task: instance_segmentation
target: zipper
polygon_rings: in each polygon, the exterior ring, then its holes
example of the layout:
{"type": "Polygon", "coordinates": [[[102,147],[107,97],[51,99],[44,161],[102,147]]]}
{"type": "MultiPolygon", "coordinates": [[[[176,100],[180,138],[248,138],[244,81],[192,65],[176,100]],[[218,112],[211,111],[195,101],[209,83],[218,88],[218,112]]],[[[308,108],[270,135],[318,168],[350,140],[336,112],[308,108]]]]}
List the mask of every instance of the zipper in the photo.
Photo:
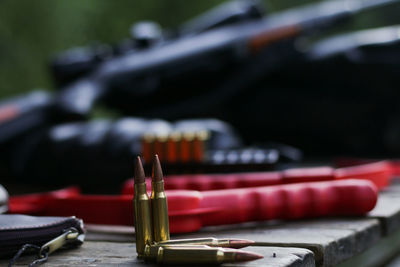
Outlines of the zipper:
{"type": "Polygon", "coordinates": [[[56,238],[65,234],[65,229],[73,228],[77,229],[79,234],[83,233],[81,221],[75,218],[69,218],[63,221],[45,225],[46,226],[41,226],[25,228],[16,228],[10,229],[0,230],[0,256],[8,254],[14,253],[20,249],[24,245],[29,243],[30,244],[41,246],[45,243],[56,238]]]}
{"type": "Polygon", "coordinates": [[[21,248],[13,258],[10,262],[8,266],[10,267],[16,263],[16,262],[24,252],[30,249],[35,249],[38,253],[37,258],[29,264],[30,267],[38,265],[43,263],[47,261],[50,254],[55,251],[69,243],[76,243],[76,241],[83,243],[84,236],[83,232],[81,235],[76,228],[72,227],[63,232],[64,233],[51,240],[45,244],[41,247],[35,245],[29,244],[24,244],[21,248]]]}

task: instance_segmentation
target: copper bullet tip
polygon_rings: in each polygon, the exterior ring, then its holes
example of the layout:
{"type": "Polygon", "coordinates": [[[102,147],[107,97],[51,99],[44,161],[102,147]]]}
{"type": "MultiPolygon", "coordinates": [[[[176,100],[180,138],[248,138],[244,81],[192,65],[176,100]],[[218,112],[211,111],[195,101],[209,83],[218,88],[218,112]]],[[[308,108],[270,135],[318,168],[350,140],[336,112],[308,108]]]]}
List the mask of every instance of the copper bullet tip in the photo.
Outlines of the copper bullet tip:
{"type": "Polygon", "coordinates": [[[162,181],[163,179],[163,175],[161,165],[157,153],[154,157],[153,161],[152,172],[152,181],[155,182],[162,181]]]}
{"type": "Polygon", "coordinates": [[[232,248],[242,248],[253,245],[255,242],[251,240],[239,239],[231,239],[229,242],[229,247],[232,248]]]}
{"type": "Polygon", "coordinates": [[[135,184],[142,183],[146,182],[145,181],[145,174],[142,162],[141,161],[140,156],[137,156],[135,164],[134,175],[134,180],[135,184]]]}
{"type": "Polygon", "coordinates": [[[235,259],[236,262],[250,261],[259,259],[264,258],[262,255],[255,253],[251,252],[240,251],[236,252],[235,259]]]}

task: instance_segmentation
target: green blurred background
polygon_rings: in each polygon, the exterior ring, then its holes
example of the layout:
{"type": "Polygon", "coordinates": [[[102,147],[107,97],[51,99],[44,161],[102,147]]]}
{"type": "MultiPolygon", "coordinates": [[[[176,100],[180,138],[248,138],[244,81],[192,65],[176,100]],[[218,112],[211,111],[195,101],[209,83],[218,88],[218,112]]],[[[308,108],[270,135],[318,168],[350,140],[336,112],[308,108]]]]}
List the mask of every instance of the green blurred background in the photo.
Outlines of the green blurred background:
{"type": "MultiPolygon", "coordinates": [[[[51,55],[72,47],[88,45],[94,41],[110,43],[116,43],[128,36],[130,27],[133,22],[143,20],[153,20],[159,23],[164,28],[173,28],[195,16],[223,2],[222,0],[198,0],[194,1],[180,0],[170,0],[166,1],[156,0],[120,0],[116,1],[106,0],[90,0],[80,1],[60,0],[56,1],[50,0],[1,0],[0,5],[0,97],[14,95],[37,88],[44,88],[51,89],[53,85],[47,67],[47,63],[51,55]]],[[[358,28],[389,24],[388,20],[392,15],[383,16],[381,12],[367,15],[356,20],[350,28],[358,28]]],[[[310,2],[309,0],[264,0],[267,10],[271,12],[310,2]]],[[[392,12],[388,9],[385,14],[392,12]]]]}

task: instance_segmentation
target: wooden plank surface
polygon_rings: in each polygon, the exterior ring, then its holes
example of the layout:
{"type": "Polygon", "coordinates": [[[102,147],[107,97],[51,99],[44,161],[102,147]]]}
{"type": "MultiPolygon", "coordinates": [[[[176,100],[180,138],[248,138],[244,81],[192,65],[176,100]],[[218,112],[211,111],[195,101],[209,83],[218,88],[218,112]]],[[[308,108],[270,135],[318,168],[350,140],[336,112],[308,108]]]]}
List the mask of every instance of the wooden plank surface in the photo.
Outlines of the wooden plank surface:
{"type": "MultiPolygon", "coordinates": [[[[67,266],[94,266],[92,267],[115,266],[121,267],[158,266],[155,264],[146,264],[136,258],[135,244],[129,243],[98,242],[90,241],[85,243],[82,247],[75,249],[60,251],[53,254],[49,258],[48,263],[42,266],[52,266],[56,267],[67,266]]],[[[272,266],[281,267],[315,267],[314,262],[313,253],[307,249],[297,248],[261,247],[250,247],[243,250],[261,253],[265,258],[254,261],[245,263],[236,263],[224,264],[220,266],[238,267],[251,266],[263,266],[268,267],[272,266]]],[[[26,266],[33,257],[25,256],[14,266],[26,266]]],[[[6,262],[0,262],[0,266],[6,266],[6,262]]]]}
{"type": "Polygon", "coordinates": [[[193,237],[208,236],[242,238],[256,241],[258,246],[298,247],[309,249],[315,253],[316,266],[333,266],[344,260],[349,258],[371,246],[381,238],[381,229],[378,220],[365,218],[357,219],[341,218],[343,219],[325,219],[282,223],[274,225],[264,224],[251,225],[249,226],[243,225],[239,228],[223,228],[214,227],[205,229],[201,232],[182,236],[185,237],[193,237]]]}
{"type": "Polygon", "coordinates": [[[400,253],[400,228],[398,231],[394,232],[382,239],[374,246],[342,263],[337,266],[340,267],[350,267],[359,266],[368,267],[385,266],[396,258],[400,253]]]}
{"type": "Polygon", "coordinates": [[[400,228],[400,184],[395,184],[390,187],[384,192],[380,194],[377,205],[369,214],[368,216],[372,218],[376,218],[380,220],[382,225],[383,232],[384,236],[394,232],[400,228]]]}
{"type": "MultiPolygon", "coordinates": [[[[368,267],[379,266],[386,266],[387,263],[393,260],[396,256],[400,255],[400,185],[398,180],[397,182],[380,194],[377,205],[374,210],[369,213],[368,217],[379,219],[382,230],[382,239],[374,246],[360,254],[343,263],[341,266],[345,267],[362,266],[368,267]]],[[[399,262],[394,261],[390,266],[395,266],[399,262]]]]}

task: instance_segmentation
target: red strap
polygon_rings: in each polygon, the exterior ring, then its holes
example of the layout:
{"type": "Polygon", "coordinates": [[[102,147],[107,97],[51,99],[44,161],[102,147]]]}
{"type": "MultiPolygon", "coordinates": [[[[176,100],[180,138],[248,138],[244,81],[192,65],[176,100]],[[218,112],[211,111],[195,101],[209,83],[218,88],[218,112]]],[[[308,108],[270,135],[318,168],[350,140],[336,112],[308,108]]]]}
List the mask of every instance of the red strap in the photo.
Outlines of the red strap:
{"type": "MultiPolygon", "coordinates": [[[[367,164],[351,167],[335,169],[328,167],[299,168],[291,169],[280,172],[237,173],[229,174],[205,174],[183,175],[172,175],[165,177],[165,188],[169,190],[172,189],[179,189],[205,191],[212,190],[236,188],[266,186],[283,184],[337,180],[353,178],[369,180],[373,182],[380,190],[389,185],[392,175],[392,167],[387,161],[380,162],[367,164]]],[[[133,179],[125,181],[122,192],[124,194],[133,194],[133,179]]],[[[149,191],[150,189],[150,183],[147,183],[149,191]]]]}
{"type": "MultiPolygon", "coordinates": [[[[200,192],[192,190],[168,190],[167,193],[171,233],[183,233],[196,231],[206,225],[218,225],[274,219],[288,219],[309,218],[323,216],[357,215],[366,213],[375,206],[377,199],[377,190],[370,181],[350,180],[304,183],[284,185],[218,190],[200,192]]],[[[87,223],[119,225],[133,225],[132,195],[109,196],[105,195],[80,195],[78,189],[73,187],[49,193],[11,197],[9,204],[10,213],[19,213],[49,216],[75,216],[82,219],[87,223]]]]}
{"type": "Polygon", "coordinates": [[[387,161],[376,162],[349,167],[341,168],[336,169],[334,173],[335,179],[339,180],[352,178],[353,179],[363,179],[368,180],[374,183],[377,187],[377,188],[381,190],[389,185],[393,176],[393,171],[391,163],[387,161]]]}

